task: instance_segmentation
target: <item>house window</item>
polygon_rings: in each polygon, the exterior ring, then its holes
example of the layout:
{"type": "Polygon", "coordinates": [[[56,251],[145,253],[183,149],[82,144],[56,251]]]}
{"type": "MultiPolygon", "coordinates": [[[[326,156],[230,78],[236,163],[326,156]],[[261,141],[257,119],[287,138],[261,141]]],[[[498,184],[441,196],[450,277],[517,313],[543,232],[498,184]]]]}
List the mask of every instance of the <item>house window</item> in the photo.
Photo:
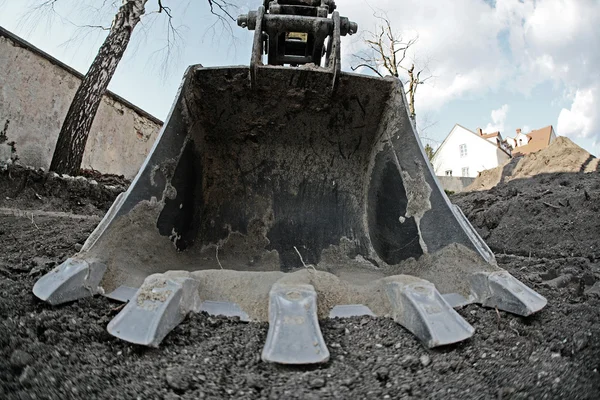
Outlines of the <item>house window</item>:
{"type": "Polygon", "coordinates": [[[452,170],[446,170],[445,173],[446,176],[452,176],[452,170]]]}
{"type": "Polygon", "coordinates": [[[462,144],[459,146],[460,152],[460,157],[463,158],[467,156],[467,149],[466,144],[462,144]]]}
{"type": "Polygon", "coordinates": [[[469,175],[469,168],[467,167],[463,167],[462,170],[462,176],[464,177],[468,177],[469,175]]]}

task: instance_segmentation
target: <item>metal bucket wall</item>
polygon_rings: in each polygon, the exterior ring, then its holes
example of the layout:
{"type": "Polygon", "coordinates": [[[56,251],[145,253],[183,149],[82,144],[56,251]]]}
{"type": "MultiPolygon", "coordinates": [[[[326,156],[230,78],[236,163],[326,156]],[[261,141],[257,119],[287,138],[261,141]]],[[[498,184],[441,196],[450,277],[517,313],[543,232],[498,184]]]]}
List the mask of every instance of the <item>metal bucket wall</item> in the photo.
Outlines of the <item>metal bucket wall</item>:
{"type": "MultiPolygon", "coordinates": [[[[255,88],[250,87],[248,67],[220,68],[191,67],[188,71],[171,114],[151,154],[125,196],[117,202],[89,240],[79,257],[102,260],[109,267],[101,285],[109,292],[122,285],[138,287],[148,274],[173,270],[229,269],[251,271],[292,271],[311,263],[319,269],[341,275],[345,268],[364,270],[371,279],[404,273],[402,262],[458,243],[473,252],[481,269],[492,270],[493,255],[440,189],[425,156],[408,114],[401,84],[397,81],[342,73],[334,92],[330,92],[331,75],[315,69],[275,67],[260,67],[255,88]]],[[[436,284],[442,279],[430,270],[426,277],[436,284]]],[[[440,291],[461,291],[454,287],[442,284],[440,291]]]]}
{"type": "Polygon", "coordinates": [[[32,289],[36,297],[55,305],[100,293],[128,303],[106,328],[111,334],[132,343],[155,346],[191,312],[205,312],[270,323],[262,358],[266,361],[287,364],[325,363],[330,356],[319,328],[318,318],[365,315],[389,316],[420,338],[428,348],[469,339],[475,330],[452,308],[475,302],[525,316],[544,308],[546,300],[494,264],[493,255],[458,209],[451,205],[435,179],[410,120],[401,84],[397,81],[341,73],[332,92],[332,74],[319,69],[264,66],[257,69],[251,86],[247,67],[205,69],[197,66],[188,69],[170,117],[154,148],[128,192],[121,194],[78,254],[39,279],[32,289]]]}

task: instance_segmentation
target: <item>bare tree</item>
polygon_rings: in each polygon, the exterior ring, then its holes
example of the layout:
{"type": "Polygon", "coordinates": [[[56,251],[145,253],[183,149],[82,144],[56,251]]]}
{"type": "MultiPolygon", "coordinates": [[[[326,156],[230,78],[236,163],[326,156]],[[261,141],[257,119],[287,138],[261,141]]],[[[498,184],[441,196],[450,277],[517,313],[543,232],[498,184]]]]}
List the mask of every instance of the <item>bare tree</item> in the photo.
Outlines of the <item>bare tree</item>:
{"type": "Polygon", "coordinates": [[[129,43],[133,31],[140,20],[141,16],[145,14],[145,6],[148,0],[124,0],[116,14],[108,35],[75,94],[61,129],[50,166],[50,170],[60,173],[76,175],[80,168],[90,130],[103,96],[114,73],[129,43]]]}
{"type": "Polygon", "coordinates": [[[365,42],[368,44],[368,50],[355,55],[359,63],[351,68],[353,71],[363,67],[369,69],[381,77],[386,73],[403,80],[408,98],[410,115],[414,119],[416,115],[415,106],[415,99],[417,91],[419,85],[423,84],[432,77],[428,70],[427,65],[417,67],[414,59],[410,59],[407,54],[409,50],[417,42],[418,36],[405,41],[401,35],[394,32],[388,18],[383,16],[375,15],[380,21],[375,32],[366,32],[365,42]]]}
{"type": "Polygon", "coordinates": [[[435,153],[433,147],[428,143],[427,143],[424,148],[425,153],[429,161],[431,162],[435,153]]]}
{"type": "Polygon", "coordinates": [[[426,147],[428,146],[433,149],[438,147],[442,143],[437,140],[432,138],[429,134],[429,130],[438,124],[439,120],[433,117],[431,113],[428,112],[424,113],[420,113],[419,119],[415,119],[415,123],[417,131],[422,142],[426,147]]]}
{"type": "MultiPolygon", "coordinates": [[[[63,174],[75,175],[79,172],[91,126],[107,88],[129,44],[133,31],[146,13],[146,6],[149,0],[121,0],[119,6],[106,37],[89,69],[76,92],[61,128],[51,163],[50,170],[63,174]]],[[[227,9],[233,5],[225,0],[206,0],[211,12],[221,19],[234,19],[227,9]]],[[[167,16],[170,36],[166,39],[169,47],[173,44],[178,33],[172,22],[173,16],[170,8],[163,4],[166,0],[156,0],[158,9],[155,13],[161,13],[167,16]]],[[[61,0],[43,0],[36,8],[53,11],[55,4],[61,0]]],[[[103,5],[109,2],[116,7],[119,0],[97,0],[103,5]]]]}
{"type": "Polygon", "coordinates": [[[434,139],[428,135],[429,129],[438,124],[438,120],[433,120],[432,122],[431,114],[425,113],[426,114],[421,114],[419,119],[415,121],[416,128],[421,141],[423,144],[425,153],[429,161],[431,162],[435,153],[435,149],[440,145],[439,141],[434,139]]]}

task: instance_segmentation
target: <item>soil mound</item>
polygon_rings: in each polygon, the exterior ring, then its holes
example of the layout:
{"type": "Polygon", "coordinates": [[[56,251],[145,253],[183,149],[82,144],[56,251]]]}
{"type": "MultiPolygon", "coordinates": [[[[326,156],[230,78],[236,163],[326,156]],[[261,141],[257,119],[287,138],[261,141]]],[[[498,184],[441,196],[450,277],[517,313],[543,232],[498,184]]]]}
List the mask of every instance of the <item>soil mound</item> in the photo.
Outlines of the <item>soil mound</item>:
{"type": "MultiPolygon", "coordinates": [[[[600,392],[600,263],[598,257],[600,190],[599,174],[561,173],[511,181],[487,192],[480,191],[452,196],[496,250],[499,265],[547,298],[548,307],[528,319],[474,305],[457,310],[476,330],[471,340],[439,349],[428,350],[411,334],[390,319],[362,317],[323,320],[320,326],[332,356],[327,364],[316,367],[281,367],[262,362],[260,356],[267,333],[267,324],[249,323],[203,314],[193,314],[169,334],[158,350],[132,345],[109,335],[105,327],[121,307],[100,296],[53,307],[36,299],[30,291],[35,281],[81,248],[97,221],[44,215],[32,219],[0,214],[0,389],[0,399],[109,399],[132,398],[155,399],[335,399],[358,398],[447,399],[597,399],[600,392]],[[529,245],[548,252],[548,259],[529,255],[529,245]],[[570,246],[583,257],[571,256],[570,246]],[[501,253],[512,250],[525,256],[501,253]]],[[[103,186],[78,179],[63,180],[37,171],[16,170],[9,176],[0,172],[0,194],[10,193],[22,207],[79,212],[77,202],[107,208],[108,198],[115,195],[103,186]]]]}
{"type": "Polygon", "coordinates": [[[598,170],[599,166],[599,160],[566,137],[559,137],[546,148],[534,153],[524,156],[515,157],[505,164],[493,169],[482,171],[472,184],[465,191],[482,190],[488,190],[500,183],[505,183],[515,179],[530,177],[540,174],[546,173],[569,172],[567,173],[588,172],[593,172],[598,170]]]}
{"type": "Polygon", "coordinates": [[[17,165],[13,165],[5,170],[0,170],[0,208],[15,208],[19,209],[68,212],[78,214],[103,216],[120,192],[125,191],[129,182],[118,177],[97,175],[92,177],[79,176],[75,177],[63,176],[17,165]]]}
{"type": "Polygon", "coordinates": [[[481,236],[495,253],[500,253],[553,258],[560,257],[584,257],[593,262],[600,260],[600,173],[570,173],[539,174],[530,178],[514,179],[507,183],[499,185],[487,191],[475,191],[454,195],[451,200],[460,207],[481,236]]]}

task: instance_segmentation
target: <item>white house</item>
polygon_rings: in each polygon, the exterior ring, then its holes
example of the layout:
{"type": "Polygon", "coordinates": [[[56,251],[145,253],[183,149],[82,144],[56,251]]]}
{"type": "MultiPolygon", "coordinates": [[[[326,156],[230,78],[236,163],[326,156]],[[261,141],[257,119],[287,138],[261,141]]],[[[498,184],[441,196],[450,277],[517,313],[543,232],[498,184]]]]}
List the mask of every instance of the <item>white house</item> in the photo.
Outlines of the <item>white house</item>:
{"type": "Polygon", "coordinates": [[[511,151],[509,146],[502,138],[499,132],[485,134],[479,128],[477,133],[471,131],[458,124],[456,124],[435,153],[432,159],[432,164],[437,176],[445,176],[477,177],[479,172],[488,169],[494,168],[508,161],[511,157],[511,151]]]}
{"type": "Polygon", "coordinates": [[[531,139],[531,138],[526,135],[527,134],[522,133],[521,129],[517,129],[515,138],[507,137],[506,140],[509,145],[514,149],[514,148],[527,145],[531,139]]]}
{"type": "Polygon", "coordinates": [[[517,129],[515,138],[508,137],[506,140],[507,144],[512,148],[512,154],[513,156],[529,154],[540,150],[549,146],[556,138],[556,134],[551,124],[550,125],[540,129],[534,130],[527,134],[522,133],[521,129],[517,129]]]}

